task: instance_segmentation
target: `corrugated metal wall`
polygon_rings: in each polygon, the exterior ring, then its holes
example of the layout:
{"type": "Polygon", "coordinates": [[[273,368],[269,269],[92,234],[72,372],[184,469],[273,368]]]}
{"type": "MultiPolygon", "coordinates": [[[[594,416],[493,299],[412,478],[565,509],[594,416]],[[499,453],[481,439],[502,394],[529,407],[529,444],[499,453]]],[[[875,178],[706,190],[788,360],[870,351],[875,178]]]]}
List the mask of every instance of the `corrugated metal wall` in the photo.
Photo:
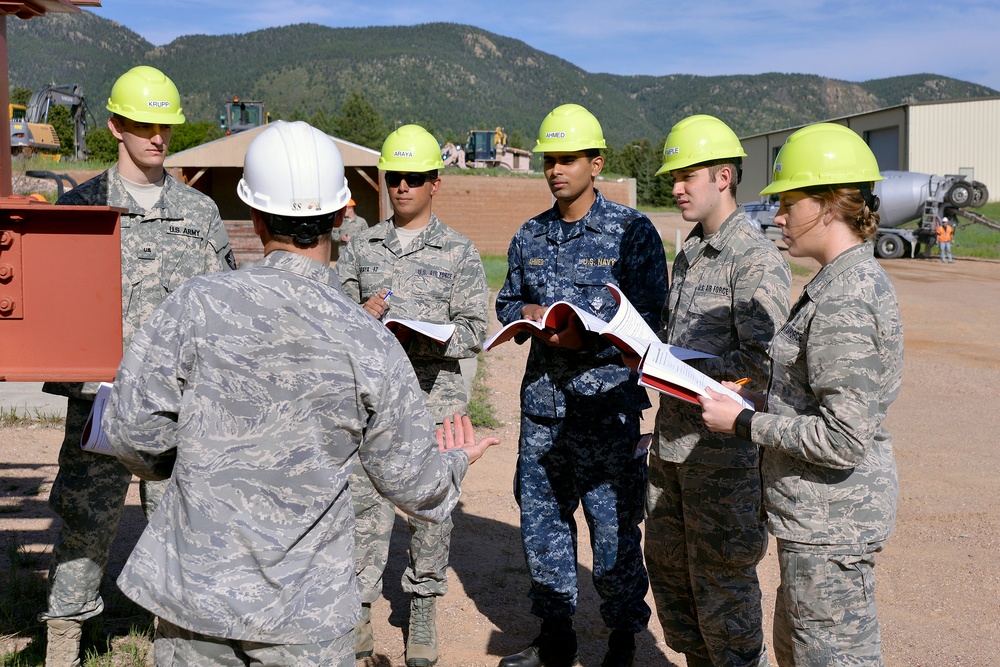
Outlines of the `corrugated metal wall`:
{"type": "Polygon", "coordinates": [[[972,178],[987,185],[991,201],[1000,200],[1000,98],[911,106],[909,124],[910,161],[908,170],[942,175],[947,174],[972,173],[972,178]]]}

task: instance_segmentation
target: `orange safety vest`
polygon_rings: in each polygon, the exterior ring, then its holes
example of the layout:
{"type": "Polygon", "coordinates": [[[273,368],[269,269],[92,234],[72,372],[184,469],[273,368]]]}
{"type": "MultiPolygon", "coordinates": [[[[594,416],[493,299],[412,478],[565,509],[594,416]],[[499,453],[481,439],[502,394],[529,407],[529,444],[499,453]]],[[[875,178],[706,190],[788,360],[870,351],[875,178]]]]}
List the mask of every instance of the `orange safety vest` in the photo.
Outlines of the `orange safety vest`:
{"type": "Polygon", "coordinates": [[[954,229],[951,225],[944,223],[937,228],[936,232],[939,243],[952,242],[954,235],[954,229]]]}

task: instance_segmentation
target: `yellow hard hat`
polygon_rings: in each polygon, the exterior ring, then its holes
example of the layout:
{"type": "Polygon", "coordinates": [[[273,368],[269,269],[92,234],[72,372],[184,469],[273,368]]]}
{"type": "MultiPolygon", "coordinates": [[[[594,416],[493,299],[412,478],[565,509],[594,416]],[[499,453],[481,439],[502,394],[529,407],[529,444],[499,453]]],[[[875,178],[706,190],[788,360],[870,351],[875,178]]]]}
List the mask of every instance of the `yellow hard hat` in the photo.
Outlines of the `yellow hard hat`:
{"type": "Polygon", "coordinates": [[[846,126],[833,123],[817,123],[798,130],[789,136],[777,154],[773,168],[772,182],[761,191],[761,195],[778,193],[821,185],[841,185],[866,184],[869,189],[875,181],[883,180],[874,155],[870,148],[858,134],[846,126]]]}
{"type": "Polygon", "coordinates": [[[118,78],[114,85],[106,107],[111,112],[140,123],[181,124],[186,121],[182,111],[178,90],[171,80],[158,69],[147,66],[136,66],[118,78]]]}
{"type": "Polygon", "coordinates": [[[414,173],[428,172],[444,168],[440,147],[435,138],[420,125],[409,124],[400,127],[389,135],[384,142],[377,166],[378,170],[414,173]]]}
{"type": "Polygon", "coordinates": [[[606,144],[600,122],[585,108],[577,104],[564,104],[554,109],[543,120],[538,131],[538,140],[532,152],[549,153],[575,152],[593,149],[605,149],[606,144]]]}
{"type": "Polygon", "coordinates": [[[742,158],[746,156],[738,138],[731,128],[721,120],[709,115],[699,114],[687,117],[673,126],[664,145],[662,166],[656,171],[656,175],[704,163],[731,158],[739,165],[742,158]]]}

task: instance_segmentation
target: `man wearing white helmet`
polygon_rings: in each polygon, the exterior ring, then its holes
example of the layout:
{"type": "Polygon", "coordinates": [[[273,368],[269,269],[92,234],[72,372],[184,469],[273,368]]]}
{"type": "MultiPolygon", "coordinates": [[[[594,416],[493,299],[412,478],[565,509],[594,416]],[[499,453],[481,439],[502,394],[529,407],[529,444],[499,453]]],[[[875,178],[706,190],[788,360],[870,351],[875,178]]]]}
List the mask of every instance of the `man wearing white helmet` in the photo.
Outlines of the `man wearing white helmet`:
{"type": "Polygon", "coordinates": [[[460,495],[459,484],[468,467],[496,438],[476,443],[467,417],[452,435],[450,421],[437,434],[406,355],[392,334],[344,295],[329,263],[333,229],[341,220],[350,195],[340,154],[331,138],[305,123],[278,122],[261,132],[249,146],[238,194],[251,208],[254,229],[264,246],[265,257],[251,269],[193,279],[169,297],[135,336],[120,367],[103,425],[115,452],[129,469],[142,478],[171,478],[160,505],[117,581],[124,594],[159,617],[154,649],[157,665],[217,664],[354,665],[353,634],[360,605],[354,577],[354,522],[347,477],[355,454],[381,493],[405,511],[436,522],[449,515],[460,495]]]}
{"type": "MultiPolygon", "coordinates": [[[[177,88],[160,70],[146,66],[136,66],[118,78],[108,99],[109,129],[118,142],[118,161],[109,169],[63,195],[57,204],[111,206],[125,209],[121,216],[122,316],[123,347],[166,296],[192,276],[237,268],[229,238],[213,200],[170,176],[164,169],[173,127],[185,121],[177,88]]],[[[68,397],[65,434],[59,458],[59,471],[50,493],[49,505],[64,523],[53,549],[47,609],[39,617],[47,623],[46,664],[50,667],[78,667],[83,622],[104,610],[100,587],[133,475],[112,457],[81,450],[80,443],[99,383],[45,383],[44,391],[68,397]]],[[[144,512],[151,515],[162,492],[162,483],[140,484],[144,512]]]]}

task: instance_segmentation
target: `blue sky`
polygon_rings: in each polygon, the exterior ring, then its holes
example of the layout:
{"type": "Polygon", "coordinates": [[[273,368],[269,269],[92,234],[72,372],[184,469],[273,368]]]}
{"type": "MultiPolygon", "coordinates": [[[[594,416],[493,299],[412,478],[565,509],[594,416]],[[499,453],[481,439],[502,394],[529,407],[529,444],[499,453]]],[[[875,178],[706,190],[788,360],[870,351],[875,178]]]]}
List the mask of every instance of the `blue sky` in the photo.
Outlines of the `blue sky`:
{"type": "Polygon", "coordinates": [[[1000,3],[995,0],[964,0],[960,3],[932,0],[804,0],[724,2],[720,0],[580,0],[568,3],[540,3],[532,0],[383,2],[364,0],[105,0],[94,13],[125,25],[154,44],[163,45],[182,35],[244,33],[263,28],[310,21],[333,27],[361,27],[375,25],[409,25],[442,21],[468,24],[526,42],[533,47],[562,58],[589,72],[660,75],[675,74],[713,75],[788,72],[814,74],[851,81],[928,72],[957,78],[1000,90],[1000,49],[996,44],[1000,30],[1000,3]]]}

